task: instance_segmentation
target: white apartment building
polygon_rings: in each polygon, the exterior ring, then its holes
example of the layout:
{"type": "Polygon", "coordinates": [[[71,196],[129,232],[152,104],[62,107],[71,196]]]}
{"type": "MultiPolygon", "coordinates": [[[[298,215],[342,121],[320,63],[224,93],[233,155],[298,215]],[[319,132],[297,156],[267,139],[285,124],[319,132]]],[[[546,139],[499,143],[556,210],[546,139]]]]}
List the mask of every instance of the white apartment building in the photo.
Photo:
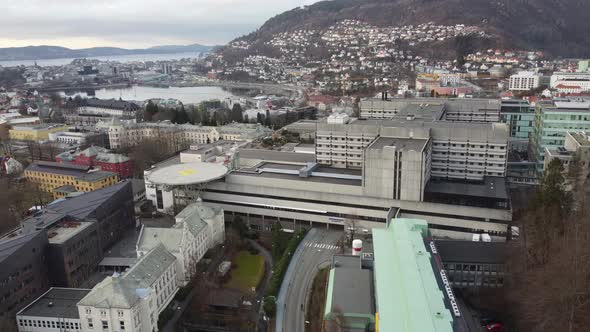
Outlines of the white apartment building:
{"type": "Polygon", "coordinates": [[[165,122],[157,123],[131,123],[113,122],[109,127],[108,131],[110,144],[111,148],[115,149],[127,146],[133,146],[138,144],[145,139],[159,139],[180,148],[176,151],[188,148],[192,144],[201,144],[212,143],[221,140],[251,140],[269,135],[272,131],[269,129],[257,124],[229,124],[221,127],[203,126],[199,126],[187,124],[179,125],[165,122]]]}
{"type": "Polygon", "coordinates": [[[216,245],[224,242],[225,237],[224,214],[222,209],[207,206],[199,201],[188,206],[179,213],[176,217],[176,223],[172,228],[142,227],[137,243],[137,254],[140,258],[156,246],[163,244],[169,252],[173,254],[176,258],[177,281],[180,286],[185,286],[194,276],[196,272],[196,265],[203,257],[208,250],[216,245]]]}
{"type": "Polygon", "coordinates": [[[85,143],[88,137],[93,135],[91,133],[77,132],[58,132],[54,133],[48,133],[49,141],[67,144],[72,144],[81,145],[85,143]]]}
{"type": "Polygon", "coordinates": [[[92,98],[87,100],[85,105],[78,107],[78,114],[95,115],[105,115],[109,116],[118,117],[128,116],[134,118],[136,113],[140,108],[137,104],[125,101],[115,100],[116,99],[104,100],[92,98]]]}
{"type": "Polygon", "coordinates": [[[573,92],[590,91],[590,73],[566,72],[557,72],[552,75],[550,82],[550,87],[554,89],[560,89],[564,92],[573,92]]]}
{"type": "Polygon", "coordinates": [[[178,289],[176,263],[176,258],[161,243],[141,257],[137,263],[121,276],[108,277],[92,289],[77,305],[82,332],[102,331],[107,332],[154,332],[158,331],[157,323],[159,314],[163,311],[173,298],[178,289]]]}
{"type": "Polygon", "coordinates": [[[527,71],[522,71],[515,74],[511,75],[509,79],[509,91],[528,91],[534,89],[539,88],[541,84],[541,74],[533,72],[527,71]]]}

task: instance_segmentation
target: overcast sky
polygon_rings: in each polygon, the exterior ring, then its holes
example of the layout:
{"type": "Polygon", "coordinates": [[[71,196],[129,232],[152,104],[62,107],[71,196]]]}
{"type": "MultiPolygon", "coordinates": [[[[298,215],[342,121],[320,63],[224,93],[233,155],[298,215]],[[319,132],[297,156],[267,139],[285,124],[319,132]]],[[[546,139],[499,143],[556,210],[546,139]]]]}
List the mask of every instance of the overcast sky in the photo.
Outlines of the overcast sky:
{"type": "Polygon", "coordinates": [[[0,47],[18,47],[32,45],[54,45],[75,48],[82,48],[98,46],[112,46],[130,48],[140,48],[158,45],[199,43],[206,44],[223,44],[234,38],[253,31],[269,18],[282,12],[296,7],[313,3],[318,0],[0,0],[0,47]]]}

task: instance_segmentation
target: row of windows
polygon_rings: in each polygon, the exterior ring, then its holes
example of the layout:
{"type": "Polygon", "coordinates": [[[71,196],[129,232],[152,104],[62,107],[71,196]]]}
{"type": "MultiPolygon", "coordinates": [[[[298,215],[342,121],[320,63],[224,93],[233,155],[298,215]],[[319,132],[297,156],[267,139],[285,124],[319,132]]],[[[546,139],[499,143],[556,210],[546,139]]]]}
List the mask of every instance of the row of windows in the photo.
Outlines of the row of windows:
{"type": "Polygon", "coordinates": [[[52,321],[41,320],[19,319],[18,323],[20,327],[28,327],[47,328],[65,330],[63,329],[74,330],[80,330],[80,324],[77,322],[62,321],[58,321],[50,320],[52,321]]]}

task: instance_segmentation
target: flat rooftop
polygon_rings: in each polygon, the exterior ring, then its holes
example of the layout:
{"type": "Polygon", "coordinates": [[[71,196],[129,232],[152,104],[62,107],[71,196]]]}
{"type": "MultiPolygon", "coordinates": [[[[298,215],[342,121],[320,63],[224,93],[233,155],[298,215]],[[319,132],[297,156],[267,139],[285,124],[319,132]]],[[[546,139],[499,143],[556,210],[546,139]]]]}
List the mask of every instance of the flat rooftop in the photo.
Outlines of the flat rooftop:
{"type": "Polygon", "coordinates": [[[431,256],[426,247],[424,239],[428,234],[428,227],[426,221],[411,219],[393,219],[386,229],[373,229],[375,288],[379,318],[379,329],[385,331],[428,332],[453,332],[454,318],[445,302],[445,296],[440,287],[433,269],[431,256]]]}
{"type": "Polygon", "coordinates": [[[90,172],[82,175],[78,177],[78,180],[83,181],[94,182],[98,181],[118,175],[117,174],[117,173],[105,171],[93,171],[95,172],[90,172]]]}
{"type": "Polygon", "coordinates": [[[299,171],[307,166],[307,164],[295,164],[272,162],[263,162],[253,167],[245,167],[231,173],[235,175],[246,176],[256,176],[260,177],[320,183],[326,183],[358,186],[362,186],[362,170],[337,168],[325,166],[317,165],[308,177],[303,177],[299,176],[299,171]]]}
{"type": "Polygon", "coordinates": [[[80,176],[87,173],[90,168],[86,166],[80,166],[71,164],[67,164],[52,162],[46,162],[38,161],[28,166],[25,170],[29,171],[47,173],[69,176],[80,176]]]}
{"type": "Polygon", "coordinates": [[[356,256],[334,255],[332,262],[332,267],[330,271],[325,312],[325,317],[337,311],[341,311],[350,326],[357,326],[357,324],[366,324],[375,321],[375,310],[373,284],[373,274],[371,270],[367,269],[361,269],[360,256],[356,256]]]}
{"type": "Polygon", "coordinates": [[[274,150],[254,149],[239,149],[239,158],[244,159],[254,159],[266,161],[285,162],[301,163],[314,162],[315,160],[315,155],[302,153],[290,152],[278,151],[274,150]]]}
{"type": "Polygon", "coordinates": [[[56,287],[50,289],[44,294],[19,312],[16,316],[39,317],[56,318],[79,319],[79,314],[77,306],[77,303],[89,293],[91,289],[65,288],[54,288],[56,287]]]}
{"type": "Polygon", "coordinates": [[[422,151],[425,147],[428,142],[428,139],[401,138],[379,137],[367,148],[369,149],[380,150],[387,146],[396,147],[397,150],[406,151],[422,151]]]}
{"type": "Polygon", "coordinates": [[[499,177],[485,177],[483,183],[458,182],[432,179],[428,184],[426,188],[426,192],[431,193],[456,195],[483,198],[490,198],[504,200],[508,200],[509,198],[505,178],[499,177]]]}
{"type": "Polygon", "coordinates": [[[589,135],[586,133],[570,133],[570,134],[576,141],[576,142],[582,146],[590,146],[590,135],[589,135]]]}
{"type": "Polygon", "coordinates": [[[203,183],[219,179],[224,177],[229,170],[223,165],[214,163],[195,162],[191,163],[177,164],[164,167],[159,167],[155,170],[150,172],[147,176],[148,180],[153,183],[174,186],[196,184],[203,183]]]}
{"type": "Polygon", "coordinates": [[[504,264],[508,256],[508,246],[506,242],[480,242],[456,240],[435,240],[436,247],[443,262],[454,263],[494,264],[504,264]]]}
{"type": "Polygon", "coordinates": [[[92,225],[92,222],[65,221],[56,224],[47,230],[49,244],[61,244],[70,239],[92,225]]]}
{"type": "Polygon", "coordinates": [[[48,123],[46,124],[22,125],[15,126],[11,129],[16,130],[43,130],[55,128],[67,127],[67,125],[65,124],[52,124],[48,123]]]}
{"type": "Polygon", "coordinates": [[[348,179],[344,179],[325,177],[314,176],[308,177],[301,177],[297,175],[291,174],[267,173],[269,172],[259,173],[249,173],[239,171],[232,173],[233,175],[244,176],[251,176],[256,177],[298,181],[316,183],[326,183],[343,185],[360,186],[362,185],[362,180],[348,179]]]}

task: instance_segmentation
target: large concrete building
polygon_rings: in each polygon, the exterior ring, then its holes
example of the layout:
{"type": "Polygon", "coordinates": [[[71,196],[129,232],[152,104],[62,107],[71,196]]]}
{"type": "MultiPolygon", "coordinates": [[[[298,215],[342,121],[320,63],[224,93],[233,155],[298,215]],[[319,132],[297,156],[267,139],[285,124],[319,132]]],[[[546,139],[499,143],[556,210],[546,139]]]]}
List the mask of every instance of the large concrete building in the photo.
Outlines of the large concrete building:
{"type": "Polygon", "coordinates": [[[404,120],[382,121],[378,120],[359,120],[346,125],[338,125],[318,124],[316,144],[317,163],[343,168],[362,168],[369,157],[365,152],[375,140],[381,142],[374,147],[386,147],[384,138],[390,138],[391,146],[394,142],[393,138],[397,138],[400,144],[404,143],[409,144],[403,148],[407,151],[413,149],[423,154],[421,161],[426,172],[434,177],[473,180],[482,180],[486,176],[505,176],[508,147],[508,132],[506,124],[494,123],[461,123],[442,121],[429,121],[424,118],[418,120],[413,114],[404,120]]]}
{"type": "Polygon", "coordinates": [[[448,99],[434,98],[421,98],[407,99],[403,98],[385,99],[370,98],[360,101],[360,119],[390,119],[399,118],[404,109],[408,107],[431,109],[437,109],[434,120],[477,122],[498,122],[500,111],[500,101],[493,99],[461,98],[452,98],[448,99]]]}

